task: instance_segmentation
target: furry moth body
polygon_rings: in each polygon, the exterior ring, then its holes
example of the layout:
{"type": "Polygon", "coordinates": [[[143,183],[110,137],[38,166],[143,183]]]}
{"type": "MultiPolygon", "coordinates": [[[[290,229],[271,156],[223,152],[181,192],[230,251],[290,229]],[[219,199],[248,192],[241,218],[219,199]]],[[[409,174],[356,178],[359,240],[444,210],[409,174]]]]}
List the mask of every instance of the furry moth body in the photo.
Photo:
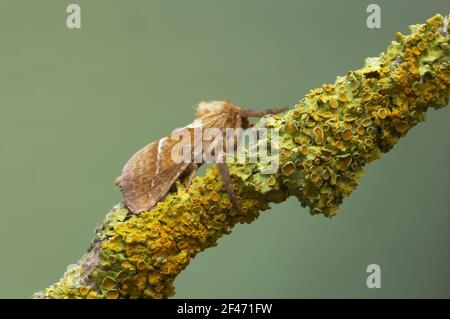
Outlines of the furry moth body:
{"type": "MultiPolygon", "coordinates": [[[[150,210],[167,194],[174,183],[181,178],[188,178],[188,186],[194,177],[201,162],[175,162],[172,158],[172,149],[179,143],[179,139],[168,136],[149,144],[134,154],[125,165],[121,175],[116,181],[122,192],[126,204],[129,210],[136,214],[150,210]]],[[[251,126],[248,117],[258,117],[267,114],[273,114],[285,111],[288,108],[272,109],[260,112],[243,110],[227,101],[201,102],[197,108],[195,121],[191,124],[177,130],[177,134],[188,134],[194,136],[194,130],[199,128],[196,123],[201,123],[200,129],[216,128],[222,130],[229,128],[240,128],[245,129],[251,126]]],[[[226,163],[217,163],[221,175],[226,189],[235,207],[240,210],[238,201],[231,184],[231,179],[226,163]]],[[[209,146],[207,141],[199,141],[190,140],[191,145],[195,143],[201,143],[200,147],[205,148],[209,146]]],[[[191,154],[194,159],[199,154],[191,154]]],[[[194,144],[192,151],[196,149],[194,144]]]]}

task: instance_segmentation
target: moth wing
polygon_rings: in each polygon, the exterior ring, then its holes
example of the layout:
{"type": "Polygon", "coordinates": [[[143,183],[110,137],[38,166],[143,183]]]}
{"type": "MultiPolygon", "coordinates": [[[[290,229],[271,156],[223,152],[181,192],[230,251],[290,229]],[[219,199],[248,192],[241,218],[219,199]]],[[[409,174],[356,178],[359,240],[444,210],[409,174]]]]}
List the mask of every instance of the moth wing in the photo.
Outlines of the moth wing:
{"type": "MultiPolygon", "coordinates": [[[[135,214],[149,210],[156,205],[159,200],[167,194],[173,184],[185,170],[190,163],[183,162],[179,163],[174,162],[171,157],[171,151],[175,144],[180,143],[178,138],[165,137],[146,146],[134,154],[125,165],[123,169],[122,175],[118,184],[121,189],[128,208],[135,214]]],[[[184,128],[185,133],[192,133],[190,129],[184,128]]],[[[185,140],[185,144],[191,142],[185,140]]]]}
{"type": "Polygon", "coordinates": [[[222,114],[217,115],[217,114],[212,113],[207,115],[200,118],[201,120],[202,125],[203,129],[212,128],[217,128],[221,129],[226,128],[226,123],[227,117],[222,114]]]}

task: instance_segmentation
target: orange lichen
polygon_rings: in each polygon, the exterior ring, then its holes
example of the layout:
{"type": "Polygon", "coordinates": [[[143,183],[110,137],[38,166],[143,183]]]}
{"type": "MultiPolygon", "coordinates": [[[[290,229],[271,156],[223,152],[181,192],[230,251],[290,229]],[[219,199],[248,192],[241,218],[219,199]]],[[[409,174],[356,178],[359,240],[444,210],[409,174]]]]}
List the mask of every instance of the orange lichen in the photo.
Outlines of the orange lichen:
{"type": "Polygon", "coordinates": [[[398,132],[403,133],[407,131],[409,127],[409,126],[408,122],[404,121],[400,121],[396,126],[397,127],[395,127],[398,132]]]}
{"type": "Polygon", "coordinates": [[[337,100],[335,99],[331,99],[329,103],[329,104],[332,109],[336,109],[337,108],[339,104],[337,100]]]}
{"type": "Polygon", "coordinates": [[[116,290],[115,289],[111,289],[106,292],[106,298],[109,299],[118,299],[119,295],[119,292],[116,290]]]}
{"type": "Polygon", "coordinates": [[[342,137],[344,141],[348,141],[349,140],[353,137],[353,133],[351,129],[348,128],[346,129],[342,132],[342,137]]]}
{"type": "Polygon", "coordinates": [[[304,155],[308,154],[309,150],[309,148],[305,145],[304,144],[301,148],[301,153],[304,155]]]}
{"type": "Polygon", "coordinates": [[[290,176],[295,170],[295,164],[293,162],[289,162],[285,164],[284,164],[282,168],[282,172],[284,176],[290,176]]]}
{"type": "Polygon", "coordinates": [[[356,130],[357,134],[360,135],[364,135],[365,131],[365,129],[363,127],[359,126],[358,126],[356,130]]]}
{"type": "Polygon", "coordinates": [[[117,283],[116,282],[113,278],[109,277],[105,277],[102,282],[102,287],[103,289],[108,290],[116,287],[117,283]]]}
{"type": "Polygon", "coordinates": [[[314,130],[315,138],[315,140],[318,145],[322,145],[323,143],[323,132],[322,128],[318,127],[317,126],[314,130]]]}

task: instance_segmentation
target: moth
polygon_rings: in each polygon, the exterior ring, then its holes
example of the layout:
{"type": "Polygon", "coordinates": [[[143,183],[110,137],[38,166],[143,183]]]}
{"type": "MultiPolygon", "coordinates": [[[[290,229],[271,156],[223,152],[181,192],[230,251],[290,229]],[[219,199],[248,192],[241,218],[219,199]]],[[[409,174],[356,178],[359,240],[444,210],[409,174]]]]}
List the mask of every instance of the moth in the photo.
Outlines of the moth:
{"type": "MultiPolygon", "coordinates": [[[[167,136],[151,143],[136,152],[127,162],[123,168],[121,176],[116,181],[116,185],[121,189],[125,203],[129,210],[136,214],[151,210],[160,200],[166,196],[175,182],[181,179],[189,187],[198,170],[199,166],[204,163],[196,150],[211,147],[209,140],[194,140],[195,130],[200,130],[204,131],[210,128],[216,128],[223,131],[227,128],[239,128],[246,129],[252,126],[249,121],[249,117],[259,117],[269,114],[274,114],[282,112],[288,109],[287,107],[276,109],[268,109],[264,111],[256,111],[244,110],[228,101],[211,101],[198,103],[194,122],[182,128],[176,130],[176,136],[167,136]],[[184,161],[180,162],[173,159],[173,151],[175,147],[179,147],[179,137],[182,133],[192,136],[186,144],[189,148],[192,161],[184,161]]],[[[231,178],[227,165],[223,162],[218,162],[217,165],[226,190],[235,208],[240,210],[239,203],[231,184],[231,178]]]]}

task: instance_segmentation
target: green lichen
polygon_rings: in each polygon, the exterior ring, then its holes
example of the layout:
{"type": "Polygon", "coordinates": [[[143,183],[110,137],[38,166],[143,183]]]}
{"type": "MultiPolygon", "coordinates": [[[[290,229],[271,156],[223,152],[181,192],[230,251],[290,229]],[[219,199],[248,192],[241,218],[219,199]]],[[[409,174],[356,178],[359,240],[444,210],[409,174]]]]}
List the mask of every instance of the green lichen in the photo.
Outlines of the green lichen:
{"type": "Polygon", "coordinates": [[[450,95],[450,64],[449,27],[442,16],[436,15],[425,24],[412,26],[410,35],[397,34],[397,38],[380,57],[366,59],[365,67],[338,78],[335,82],[310,91],[292,110],[284,114],[267,117],[264,122],[265,127],[280,128],[280,170],[272,175],[261,174],[265,163],[229,164],[234,186],[242,207],[239,213],[233,206],[216,169],[210,168],[204,176],[195,178],[188,191],[181,184],[152,210],[136,216],[123,207],[116,207],[108,214],[88,252],[77,264],[69,268],[60,281],[35,296],[44,298],[166,298],[175,295],[174,280],[196,254],[207,248],[215,246],[222,235],[228,234],[236,223],[250,223],[258,217],[260,212],[269,208],[269,204],[281,202],[291,195],[297,197],[302,206],[308,206],[311,213],[330,217],[335,215],[344,198],[355,190],[363,173],[364,166],[392,148],[412,127],[425,119],[425,113],[428,107],[440,108],[447,105],[450,95]]]}

